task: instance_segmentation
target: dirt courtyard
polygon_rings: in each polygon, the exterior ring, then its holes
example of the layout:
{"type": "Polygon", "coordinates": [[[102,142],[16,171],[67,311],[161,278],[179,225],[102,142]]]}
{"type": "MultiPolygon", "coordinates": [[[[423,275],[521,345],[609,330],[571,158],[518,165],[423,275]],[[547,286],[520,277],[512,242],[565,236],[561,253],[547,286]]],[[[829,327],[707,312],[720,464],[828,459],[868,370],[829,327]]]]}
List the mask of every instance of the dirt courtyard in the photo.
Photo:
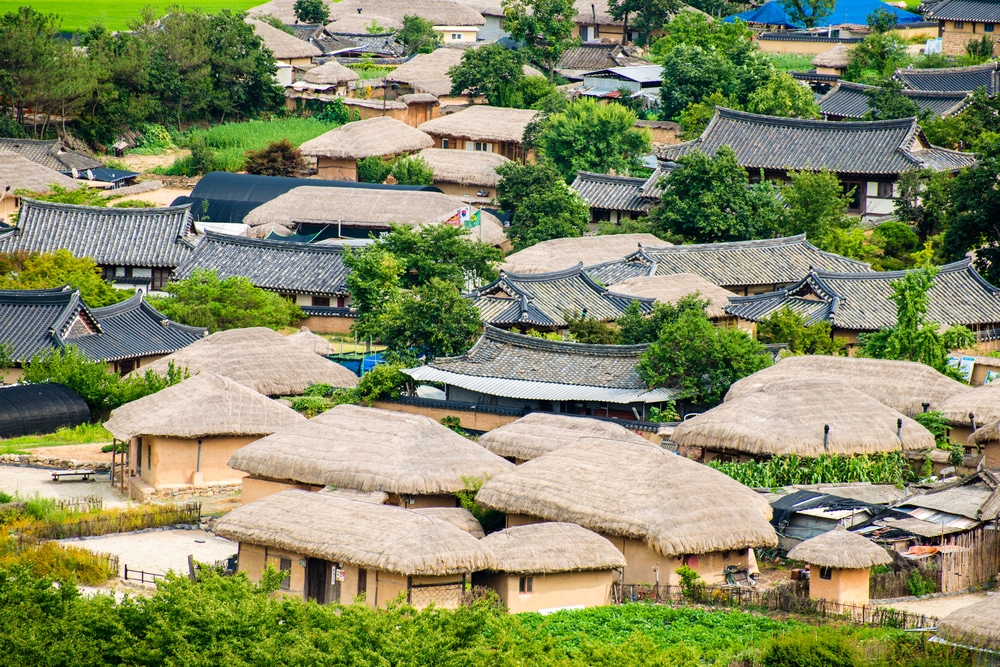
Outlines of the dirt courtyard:
{"type": "Polygon", "coordinates": [[[80,539],[59,540],[59,543],[83,548],[93,552],[119,555],[123,575],[126,564],[131,569],[160,574],[164,574],[171,570],[178,573],[188,573],[187,557],[190,553],[198,562],[211,563],[225,559],[237,552],[237,544],[199,529],[175,529],[110,535],[80,539]]]}
{"type": "Polygon", "coordinates": [[[963,608],[986,599],[988,594],[984,591],[974,593],[917,600],[911,600],[886,604],[880,604],[876,601],[872,601],[875,605],[901,610],[913,614],[926,615],[941,618],[956,610],[963,608]]]}
{"type": "Polygon", "coordinates": [[[30,498],[39,495],[43,497],[62,499],[78,498],[88,496],[97,496],[103,499],[105,508],[123,507],[129,504],[127,497],[111,487],[108,474],[101,474],[91,478],[91,481],[68,480],[53,482],[51,476],[52,469],[17,466],[0,466],[0,490],[11,495],[17,494],[24,498],[30,498]]]}

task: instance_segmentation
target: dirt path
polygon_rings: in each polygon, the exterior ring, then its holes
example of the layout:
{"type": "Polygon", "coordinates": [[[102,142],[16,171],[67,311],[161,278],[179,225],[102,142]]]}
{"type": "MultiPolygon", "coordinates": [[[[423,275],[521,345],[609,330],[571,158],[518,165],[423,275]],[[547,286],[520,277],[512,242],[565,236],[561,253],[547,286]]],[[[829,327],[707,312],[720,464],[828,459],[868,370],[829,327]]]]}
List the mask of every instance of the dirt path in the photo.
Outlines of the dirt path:
{"type": "Polygon", "coordinates": [[[968,594],[899,602],[881,605],[876,601],[872,601],[872,604],[901,610],[913,614],[925,615],[940,618],[952,612],[983,600],[987,597],[987,592],[978,592],[968,594]]]}
{"type": "Polygon", "coordinates": [[[170,149],[158,155],[128,155],[115,159],[124,164],[131,170],[145,173],[150,169],[157,167],[163,167],[171,165],[178,158],[190,155],[190,151],[186,149],[170,149]]]}
{"type": "Polygon", "coordinates": [[[71,459],[83,462],[110,462],[112,458],[112,452],[103,453],[100,448],[109,443],[91,443],[87,444],[41,447],[24,450],[31,454],[54,458],[71,459]]]}

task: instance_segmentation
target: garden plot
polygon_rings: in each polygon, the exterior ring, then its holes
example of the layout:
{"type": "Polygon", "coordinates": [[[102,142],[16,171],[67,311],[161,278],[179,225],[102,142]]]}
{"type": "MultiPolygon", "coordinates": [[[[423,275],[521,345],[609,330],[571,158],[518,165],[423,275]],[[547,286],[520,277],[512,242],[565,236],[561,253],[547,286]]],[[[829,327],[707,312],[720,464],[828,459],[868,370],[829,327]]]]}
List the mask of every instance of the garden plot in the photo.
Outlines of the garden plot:
{"type": "Polygon", "coordinates": [[[188,573],[188,555],[192,555],[196,561],[211,564],[229,557],[237,552],[238,544],[199,529],[168,529],[134,533],[117,534],[79,539],[60,540],[59,543],[82,548],[98,553],[108,553],[118,555],[122,575],[126,564],[130,570],[140,570],[149,573],[164,574],[171,570],[180,574],[188,573]]]}

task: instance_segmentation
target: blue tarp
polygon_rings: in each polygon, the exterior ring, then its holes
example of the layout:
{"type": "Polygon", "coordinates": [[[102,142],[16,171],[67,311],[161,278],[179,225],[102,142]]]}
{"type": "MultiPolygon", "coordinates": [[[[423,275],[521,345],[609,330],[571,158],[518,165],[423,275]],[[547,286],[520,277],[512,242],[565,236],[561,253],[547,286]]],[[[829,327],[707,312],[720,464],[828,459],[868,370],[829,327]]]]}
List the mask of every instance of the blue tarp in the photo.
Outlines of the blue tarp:
{"type": "MultiPolygon", "coordinates": [[[[924,20],[921,16],[892,6],[878,0],[838,0],[833,11],[829,16],[818,22],[817,27],[833,26],[847,24],[863,25],[867,23],[867,16],[879,8],[894,14],[900,24],[920,22],[924,20]]],[[[804,26],[793,23],[778,0],[771,0],[759,8],[724,18],[725,23],[738,19],[751,23],[763,24],[791,28],[803,28],[804,26]]]]}

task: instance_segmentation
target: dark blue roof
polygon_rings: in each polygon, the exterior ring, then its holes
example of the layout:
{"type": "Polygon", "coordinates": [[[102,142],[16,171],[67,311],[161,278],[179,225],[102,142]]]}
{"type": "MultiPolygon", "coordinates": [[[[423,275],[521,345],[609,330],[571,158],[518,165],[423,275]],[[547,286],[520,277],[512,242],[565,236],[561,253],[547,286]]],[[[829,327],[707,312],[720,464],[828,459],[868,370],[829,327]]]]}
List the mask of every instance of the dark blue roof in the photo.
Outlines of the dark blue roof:
{"type": "Polygon", "coordinates": [[[91,415],[88,406],[78,394],[64,385],[51,383],[19,385],[7,387],[0,387],[0,438],[6,438],[37,434],[50,433],[62,427],[72,427],[89,421],[91,415]]]}
{"type": "MultiPolygon", "coordinates": [[[[100,182],[114,183],[126,180],[140,176],[140,172],[137,172],[100,167],[77,171],[77,178],[100,182]]],[[[72,171],[62,171],[63,175],[72,176],[72,171]]]]}
{"type": "MultiPolygon", "coordinates": [[[[867,16],[880,8],[897,16],[897,22],[901,24],[921,22],[923,18],[919,15],[892,6],[877,0],[838,0],[832,13],[817,23],[818,27],[848,24],[863,25],[867,24],[867,16]]],[[[738,19],[751,23],[781,26],[788,28],[803,28],[803,25],[794,23],[777,0],[772,0],[758,8],[724,18],[724,22],[732,22],[738,19]]]]}

